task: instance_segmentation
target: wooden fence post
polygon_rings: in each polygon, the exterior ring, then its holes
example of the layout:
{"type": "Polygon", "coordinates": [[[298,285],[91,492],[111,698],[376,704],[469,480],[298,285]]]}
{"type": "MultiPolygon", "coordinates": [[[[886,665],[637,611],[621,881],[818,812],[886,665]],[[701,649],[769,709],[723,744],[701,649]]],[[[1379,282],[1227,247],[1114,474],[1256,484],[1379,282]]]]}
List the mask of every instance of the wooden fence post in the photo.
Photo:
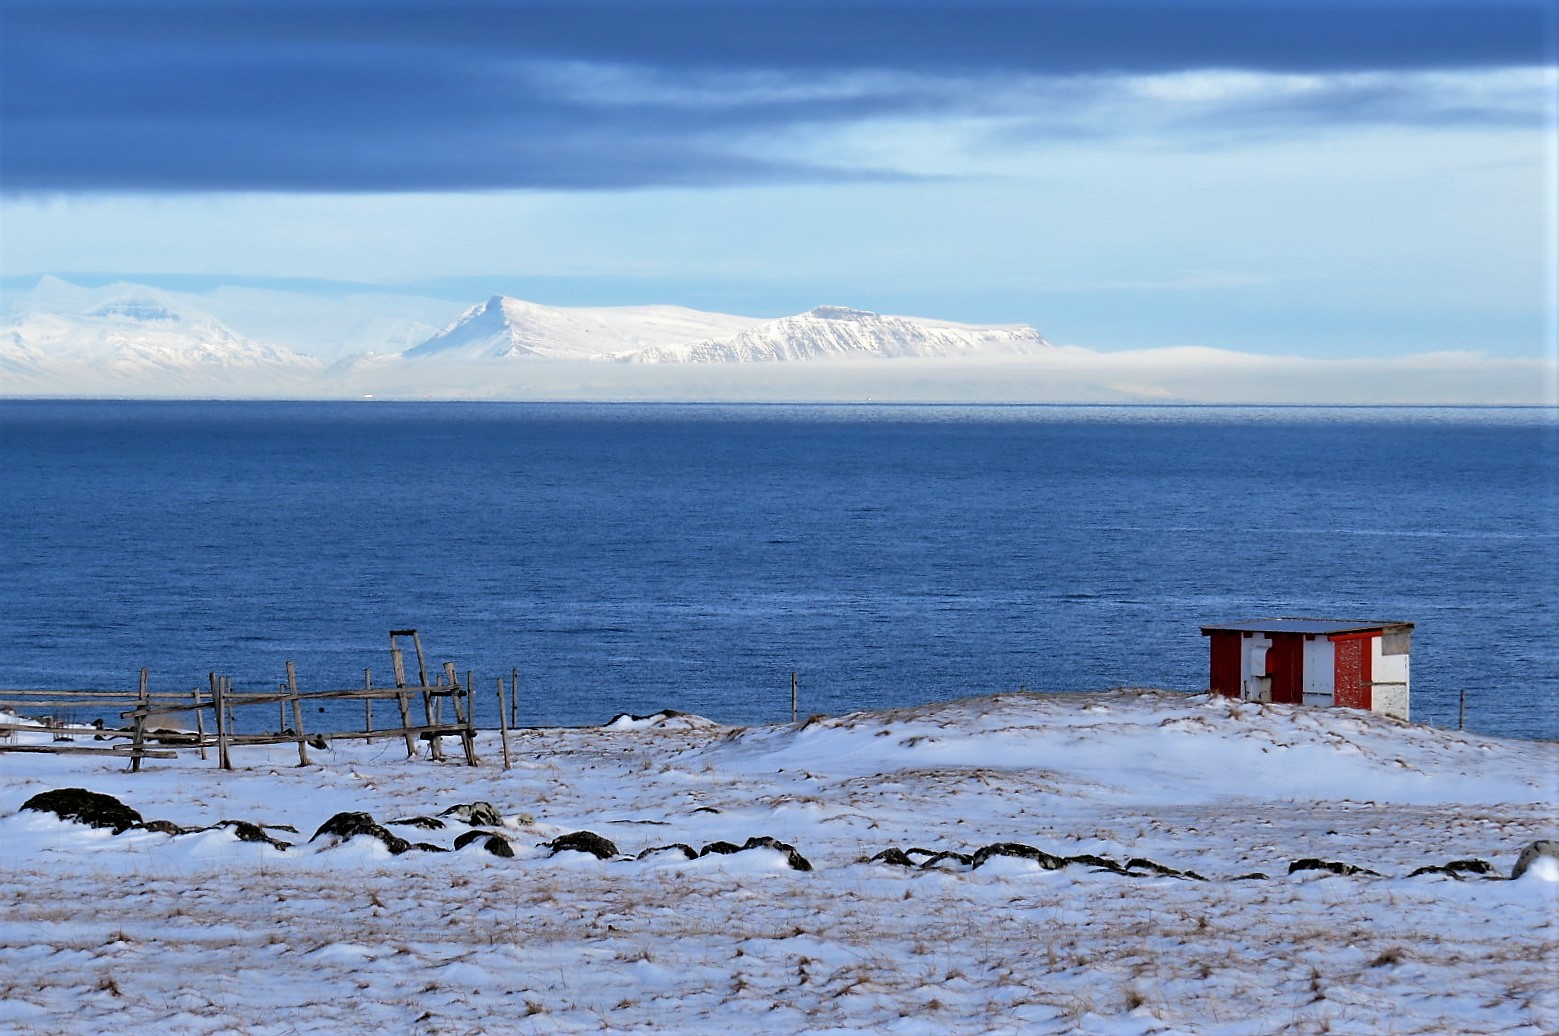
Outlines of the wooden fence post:
{"type": "Polygon", "coordinates": [[[225,677],[219,678],[214,672],[209,674],[209,678],[215,716],[218,751],[218,766],[224,770],[232,770],[228,747],[228,730],[224,689],[225,677]]]}
{"type": "MultiPolygon", "coordinates": [[[[436,697],[428,687],[425,670],[422,671],[425,725],[434,728],[442,725],[442,697],[436,697]]],[[[427,731],[431,758],[435,761],[443,761],[441,738],[436,729],[427,731]]],[[[445,668],[452,668],[452,663],[445,668]]]]}
{"type": "Polygon", "coordinates": [[[798,700],[797,690],[798,680],[796,671],[791,671],[791,722],[794,723],[797,721],[798,710],[797,706],[798,700]]]}
{"type": "Polygon", "coordinates": [[[200,695],[200,689],[198,685],[193,688],[192,693],[194,704],[195,721],[197,730],[197,743],[199,756],[202,761],[208,758],[205,739],[205,728],[203,714],[203,708],[200,695]]]}
{"type": "Polygon", "coordinates": [[[462,736],[468,765],[473,766],[479,765],[475,751],[476,726],[475,715],[476,702],[474,676],[473,670],[466,670],[466,681],[462,695],[465,701],[465,731],[462,736]]]}
{"type": "Polygon", "coordinates": [[[412,727],[412,722],[410,712],[409,696],[403,687],[400,687],[396,696],[408,758],[414,758],[416,754],[416,747],[412,727]]]}
{"type": "Polygon", "coordinates": [[[301,766],[308,766],[310,762],[307,752],[307,746],[302,715],[302,709],[296,679],[294,663],[289,659],[286,664],[287,681],[294,719],[298,753],[301,766]]]}
{"type": "MultiPolygon", "coordinates": [[[[365,695],[372,692],[371,673],[371,668],[364,668],[365,712],[365,734],[371,734],[373,730],[372,703],[372,698],[365,695]]],[[[374,739],[370,736],[365,738],[366,743],[372,744],[374,739]]]]}
{"type": "Polygon", "coordinates": [[[130,772],[139,772],[145,744],[145,731],[149,708],[148,682],[149,672],[147,666],[140,669],[137,705],[134,715],[130,772]]]}
{"type": "Polygon", "coordinates": [[[496,679],[496,689],[500,727],[503,768],[507,772],[511,767],[511,761],[509,739],[509,726],[506,714],[504,688],[504,681],[501,675],[496,679]]]}

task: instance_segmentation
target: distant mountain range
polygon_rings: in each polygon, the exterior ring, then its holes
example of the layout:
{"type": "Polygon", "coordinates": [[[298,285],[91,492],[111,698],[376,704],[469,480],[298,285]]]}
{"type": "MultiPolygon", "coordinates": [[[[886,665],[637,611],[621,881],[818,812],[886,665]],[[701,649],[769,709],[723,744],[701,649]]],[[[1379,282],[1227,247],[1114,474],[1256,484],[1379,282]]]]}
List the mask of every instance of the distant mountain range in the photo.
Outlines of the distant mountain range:
{"type": "Polygon", "coordinates": [[[413,320],[360,314],[353,329],[361,346],[365,327],[383,336],[382,348],[350,350],[339,341],[322,342],[318,353],[240,334],[197,305],[200,299],[128,283],[86,290],[53,279],[13,306],[0,330],[0,389],[3,393],[177,395],[210,390],[223,394],[352,393],[357,382],[395,370],[397,384],[414,384],[420,368],[438,381],[440,394],[459,394],[459,370],[470,367],[474,386],[492,375],[495,364],[571,361],[624,364],[701,365],[822,362],[853,359],[1020,357],[1038,354],[1051,347],[1038,331],[1026,325],[973,325],[827,306],[775,320],[697,311],[675,306],[555,308],[500,295],[472,307],[439,331],[413,320]]]}
{"type": "Polygon", "coordinates": [[[982,354],[1025,355],[1050,347],[1037,330],[1027,326],[982,326],[886,315],[838,306],[820,306],[805,313],[771,321],[667,306],[604,308],[555,308],[495,295],[431,338],[404,352],[405,357],[458,356],[469,358],[510,357],[599,360],[633,363],[720,363],[797,362],[849,358],[957,357],[982,354]]]}
{"type": "Polygon", "coordinates": [[[0,331],[0,373],[7,395],[35,388],[62,391],[77,385],[82,393],[158,388],[172,395],[192,390],[244,389],[246,382],[268,386],[307,380],[325,370],[325,361],[240,336],[207,313],[171,307],[151,294],[126,294],[113,297],[85,312],[30,312],[9,321],[0,331]]]}
{"type": "Polygon", "coordinates": [[[675,306],[551,307],[498,294],[463,311],[448,299],[370,288],[343,289],[306,282],[298,289],[226,285],[196,293],[120,283],[88,288],[46,275],[28,289],[0,280],[0,397],[103,397],[728,402],[1183,403],[1553,406],[1554,365],[1551,360],[1488,357],[1478,351],[1332,360],[1186,345],[1101,351],[1074,345],[1053,346],[1027,325],[975,325],[826,305],[777,319],[704,312],[675,306]]]}

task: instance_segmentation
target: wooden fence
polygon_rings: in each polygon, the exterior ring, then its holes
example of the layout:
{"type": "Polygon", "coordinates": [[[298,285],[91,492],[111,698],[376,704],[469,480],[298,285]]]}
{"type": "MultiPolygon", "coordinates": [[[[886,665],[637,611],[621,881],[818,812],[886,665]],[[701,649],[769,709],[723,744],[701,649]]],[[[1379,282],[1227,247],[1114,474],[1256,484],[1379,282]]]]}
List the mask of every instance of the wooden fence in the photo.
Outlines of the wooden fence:
{"type": "MultiPolygon", "coordinates": [[[[195,750],[206,760],[214,750],[217,766],[232,770],[231,749],[242,746],[296,744],[300,766],[310,764],[308,750],[338,740],[403,739],[409,759],[418,755],[418,743],[426,741],[431,759],[445,760],[443,738],[457,738],[466,764],[476,767],[474,675],[468,670],[463,684],[452,661],[430,682],[416,630],[391,631],[391,654],[395,685],[374,687],[371,670],[365,668],[362,688],[300,692],[294,663],[286,662],[286,679],[272,692],[237,692],[229,677],[211,673],[204,694],[199,686],[183,694],[150,693],[148,668],[141,668],[137,692],[82,690],[0,690],[0,709],[32,722],[6,722],[0,716],[0,752],[105,753],[129,758],[131,772],[140,770],[143,759],[174,758],[179,750],[195,750]],[[358,699],[365,705],[363,729],[307,731],[304,724],[305,704],[358,699]],[[419,682],[408,685],[403,653],[396,640],[410,636],[416,648],[419,682]],[[375,726],[374,702],[393,701],[398,725],[375,726]],[[275,706],[275,729],[267,729],[268,720],[257,720],[262,708],[275,706]],[[82,713],[98,713],[98,720],[90,726],[69,722],[82,713]],[[52,741],[29,742],[16,735],[52,733],[52,741]],[[421,702],[421,722],[414,721],[414,701],[421,702]],[[237,718],[242,713],[247,732],[240,732],[237,718]],[[447,702],[453,716],[444,717],[447,702]]],[[[504,680],[497,678],[497,697],[505,769],[510,763],[504,680]]],[[[515,670],[510,695],[517,692],[518,674],[515,670]]]]}

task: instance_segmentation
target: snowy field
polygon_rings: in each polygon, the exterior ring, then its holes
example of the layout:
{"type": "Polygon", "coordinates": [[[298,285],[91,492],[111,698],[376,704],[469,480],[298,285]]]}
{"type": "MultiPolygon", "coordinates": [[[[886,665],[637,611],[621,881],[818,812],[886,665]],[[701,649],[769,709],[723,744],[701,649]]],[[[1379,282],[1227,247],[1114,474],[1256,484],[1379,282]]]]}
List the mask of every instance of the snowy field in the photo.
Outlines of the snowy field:
{"type": "Polygon", "coordinates": [[[119,758],[0,753],[0,1033],[522,1033],[642,1031],[677,1033],[1552,1033],[1559,1030],[1559,884],[1548,867],[1505,881],[1524,846],[1559,834],[1559,745],[1458,734],[1350,712],[1259,706],[1165,693],[1124,691],[1100,695],[1008,695],[741,730],[678,715],[591,729],[529,730],[512,735],[515,768],[502,772],[497,734],[481,736],[481,767],[408,759],[399,740],[315,750],[306,769],[290,748],[235,748],[233,773],[189,754],[130,775],[119,758]],[[39,793],[72,786],[113,795],[145,818],[191,828],[245,820],[292,847],[242,840],[237,825],[179,834],[133,827],[117,835],[20,806],[39,793]],[[366,812],[400,838],[448,848],[472,827],[450,813],[441,828],[388,823],[491,802],[511,858],[490,853],[486,834],[458,851],[394,853],[375,836],[309,838],[336,812],[366,812]],[[581,830],[609,838],[620,854],[611,860],[543,844],[581,830]],[[689,855],[668,845],[742,844],[760,835],[794,847],[689,855]],[[1457,860],[1487,860],[1493,875],[1411,871],[1457,860]],[[1289,869],[1304,858],[1365,870],[1289,869]],[[897,847],[900,863],[869,858],[897,847]]]}

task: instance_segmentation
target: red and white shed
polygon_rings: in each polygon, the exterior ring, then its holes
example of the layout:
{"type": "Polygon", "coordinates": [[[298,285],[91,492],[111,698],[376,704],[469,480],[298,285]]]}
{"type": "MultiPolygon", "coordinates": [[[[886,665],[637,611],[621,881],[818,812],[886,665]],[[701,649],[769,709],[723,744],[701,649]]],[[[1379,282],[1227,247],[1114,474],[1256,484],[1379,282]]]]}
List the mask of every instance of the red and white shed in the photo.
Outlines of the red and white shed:
{"type": "Polygon", "coordinates": [[[1301,618],[1268,618],[1201,627],[1202,634],[1210,638],[1210,690],[1220,695],[1252,701],[1346,707],[1368,710],[1407,720],[1409,716],[1409,669],[1412,623],[1386,621],[1301,618]]]}

